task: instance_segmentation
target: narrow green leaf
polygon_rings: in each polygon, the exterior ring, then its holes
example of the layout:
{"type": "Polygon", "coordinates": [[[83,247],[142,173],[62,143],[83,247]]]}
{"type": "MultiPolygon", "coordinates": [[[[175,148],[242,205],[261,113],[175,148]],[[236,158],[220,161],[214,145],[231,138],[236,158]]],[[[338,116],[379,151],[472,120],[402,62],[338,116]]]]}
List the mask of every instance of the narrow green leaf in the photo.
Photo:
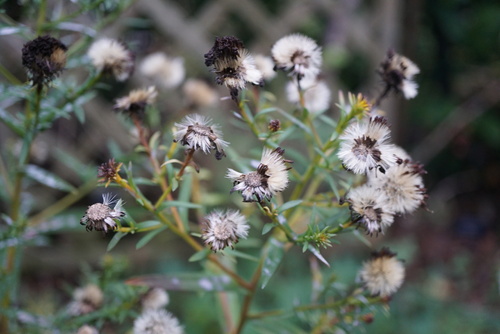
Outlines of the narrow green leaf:
{"type": "Polygon", "coordinates": [[[44,169],[34,165],[28,165],[25,169],[26,175],[34,180],[51,188],[65,191],[70,192],[76,189],[71,185],[59,177],[52,173],[44,169]]]}
{"type": "Polygon", "coordinates": [[[264,246],[263,251],[264,264],[263,264],[261,280],[261,288],[264,289],[268,283],[271,278],[274,274],[282,260],[284,255],[284,244],[271,236],[264,246]]]}
{"type": "Polygon", "coordinates": [[[228,249],[224,250],[224,252],[225,254],[230,255],[244,259],[256,262],[259,262],[259,258],[250,255],[246,253],[231,249],[228,249]]]}
{"type": "Polygon", "coordinates": [[[154,220],[147,220],[149,221],[144,221],[136,224],[136,225],[139,230],[159,225],[161,225],[161,222],[154,220]]]}
{"type": "Polygon", "coordinates": [[[97,173],[97,167],[93,166],[90,164],[85,164],[76,158],[70,153],[56,147],[55,154],[59,161],[60,161],[74,172],[83,180],[89,180],[92,178],[96,177],[97,173]]]}
{"type": "Polygon", "coordinates": [[[314,255],[322,262],[329,267],[330,267],[329,263],[326,260],[321,254],[319,250],[310,244],[308,246],[308,250],[314,255]]]}
{"type": "Polygon", "coordinates": [[[268,223],[264,225],[262,231],[262,235],[264,235],[268,233],[270,231],[271,231],[274,226],[274,224],[270,223],[268,223]]]}
{"type": "Polygon", "coordinates": [[[281,109],[277,109],[277,111],[285,117],[289,119],[293,123],[302,129],[307,133],[310,134],[312,134],[310,129],[301,121],[293,116],[287,112],[281,109]]]}
{"type": "Polygon", "coordinates": [[[210,254],[210,250],[207,248],[205,248],[197,252],[190,257],[188,261],[191,262],[195,262],[200,261],[206,258],[210,254]]]}
{"type": "Polygon", "coordinates": [[[302,200],[294,200],[284,203],[283,205],[278,208],[278,213],[281,213],[289,209],[299,205],[304,201],[302,200]]]}
{"type": "Polygon", "coordinates": [[[188,202],[176,201],[165,201],[167,202],[163,202],[160,206],[160,210],[161,208],[162,210],[169,207],[179,207],[184,208],[199,209],[204,207],[202,205],[188,202]]]}
{"type": "Polygon", "coordinates": [[[108,245],[107,250],[108,252],[112,250],[124,236],[128,234],[129,233],[120,232],[116,232],[112,239],[110,241],[108,245]]]}
{"type": "Polygon", "coordinates": [[[160,287],[167,290],[180,291],[193,291],[204,292],[231,291],[238,290],[238,286],[235,285],[229,276],[223,275],[217,276],[204,273],[183,273],[185,274],[171,275],[148,275],[131,278],[124,283],[136,286],[160,287]]]}
{"type": "Polygon", "coordinates": [[[151,241],[155,236],[166,229],[166,227],[163,227],[156,230],[151,231],[149,232],[138,241],[136,245],[136,249],[140,249],[141,248],[151,241]]]}

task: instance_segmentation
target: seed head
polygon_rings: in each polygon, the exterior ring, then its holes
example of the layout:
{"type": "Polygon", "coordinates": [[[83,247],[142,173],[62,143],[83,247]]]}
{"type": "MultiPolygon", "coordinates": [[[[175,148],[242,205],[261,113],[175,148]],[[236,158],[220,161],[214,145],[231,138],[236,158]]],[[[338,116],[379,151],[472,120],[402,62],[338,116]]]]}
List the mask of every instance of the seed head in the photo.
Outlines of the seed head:
{"type": "Polygon", "coordinates": [[[382,79],[390,89],[393,89],[397,92],[402,92],[406,99],[414,98],[417,94],[418,84],[413,81],[413,76],[420,72],[419,68],[410,60],[407,58],[394,52],[393,50],[389,50],[385,59],[381,64],[378,72],[382,79]]]}
{"type": "Polygon", "coordinates": [[[73,315],[80,315],[89,313],[94,311],[101,307],[103,300],[103,294],[101,290],[98,286],[93,284],[89,284],[84,287],[75,289],[73,296],[73,300],[68,307],[68,312],[73,315]]]}
{"type": "Polygon", "coordinates": [[[109,194],[103,194],[103,203],[97,203],[89,206],[85,214],[80,221],[81,225],[86,225],[86,230],[91,232],[94,228],[97,231],[102,231],[107,232],[108,228],[115,229],[117,225],[115,221],[117,219],[119,219],[125,216],[125,212],[121,211],[122,205],[123,204],[121,199],[115,202],[114,198],[109,194]],[[113,209],[110,207],[115,203],[113,209]]]}
{"type": "Polygon", "coordinates": [[[171,89],[179,86],[185,77],[184,59],[180,57],[169,57],[165,54],[161,52],[157,52],[147,56],[141,63],[139,69],[142,74],[151,79],[166,89],[171,89]]]}
{"type": "Polygon", "coordinates": [[[405,269],[402,263],[396,258],[396,254],[392,252],[387,248],[383,248],[381,251],[372,253],[371,259],[363,264],[363,266],[358,275],[365,288],[373,295],[379,295],[382,297],[386,297],[391,295],[397,291],[403,283],[405,275],[405,269]]]}
{"type": "Polygon", "coordinates": [[[132,73],[134,69],[134,57],[131,51],[123,44],[111,38],[103,38],[94,42],[90,47],[87,53],[92,63],[97,70],[106,74],[110,74],[114,76],[117,81],[126,81],[132,73]]]}
{"type": "Polygon", "coordinates": [[[115,110],[120,111],[132,117],[137,117],[141,120],[144,116],[145,110],[148,105],[152,105],[155,101],[158,93],[154,86],[151,86],[146,89],[137,89],[130,92],[128,96],[122,97],[116,100],[114,107],[115,110]]]}
{"type": "Polygon", "coordinates": [[[205,217],[204,225],[202,229],[203,233],[203,238],[208,246],[209,245],[214,252],[221,250],[229,246],[234,249],[234,245],[239,242],[239,238],[246,238],[248,234],[249,225],[247,224],[246,219],[239,211],[229,210],[225,212],[216,210],[205,217]]]}
{"type": "Polygon", "coordinates": [[[97,175],[99,179],[99,182],[106,182],[105,187],[107,187],[110,183],[110,182],[115,180],[119,172],[122,165],[122,163],[116,163],[114,159],[115,158],[112,158],[106,163],[101,164],[98,168],[98,173],[97,175]]]}
{"type": "Polygon", "coordinates": [[[170,313],[162,309],[150,309],[143,312],[134,322],[133,334],[180,334],[185,333],[177,318],[170,313]]]}
{"type": "Polygon", "coordinates": [[[67,47],[57,39],[49,36],[41,36],[25,44],[22,49],[22,65],[26,68],[28,75],[34,86],[49,83],[61,73],[66,63],[66,55],[67,47]]]}

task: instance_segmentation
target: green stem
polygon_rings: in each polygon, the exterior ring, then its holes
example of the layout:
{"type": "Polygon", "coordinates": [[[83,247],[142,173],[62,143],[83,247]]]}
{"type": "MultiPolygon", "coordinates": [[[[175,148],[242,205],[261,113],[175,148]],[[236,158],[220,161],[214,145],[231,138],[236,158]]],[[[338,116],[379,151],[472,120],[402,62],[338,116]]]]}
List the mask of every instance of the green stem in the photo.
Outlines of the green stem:
{"type": "Polygon", "coordinates": [[[230,333],[237,334],[241,333],[246,322],[249,318],[249,312],[251,303],[255,295],[256,288],[259,280],[261,276],[263,264],[263,259],[261,259],[259,265],[256,269],[251,280],[250,284],[250,288],[244,300],[242,308],[240,314],[240,318],[237,327],[230,333]]]}
{"type": "Polygon", "coordinates": [[[2,65],[0,63],[0,74],[4,76],[12,85],[20,85],[23,83],[18,79],[7,69],[2,65]]]}
{"type": "Polygon", "coordinates": [[[43,26],[46,18],[47,0],[41,0],[40,6],[38,8],[38,14],[36,26],[36,32],[37,36],[40,36],[43,32],[43,26]]]}

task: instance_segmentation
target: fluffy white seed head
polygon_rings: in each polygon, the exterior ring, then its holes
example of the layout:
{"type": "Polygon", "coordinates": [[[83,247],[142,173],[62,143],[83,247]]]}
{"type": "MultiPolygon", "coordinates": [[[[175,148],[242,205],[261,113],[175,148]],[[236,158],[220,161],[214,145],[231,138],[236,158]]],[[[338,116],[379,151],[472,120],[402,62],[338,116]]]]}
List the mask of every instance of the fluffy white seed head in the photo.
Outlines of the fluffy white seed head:
{"type": "Polygon", "coordinates": [[[134,322],[133,333],[136,334],[180,334],[185,333],[177,318],[170,313],[162,309],[150,309],[143,312],[134,322]]]}
{"type": "Polygon", "coordinates": [[[161,52],[157,52],[152,54],[151,54],[144,58],[140,65],[139,70],[142,74],[160,84],[163,88],[168,89],[175,88],[181,84],[185,77],[184,59],[180,57],[169,57],[165,54],[161,52]]]}
{"type": "Polygon", "coordinates": [[[228,247],[234,248],[234,246],[239,240],[239,238],[246,238],[248,234],[249,226],[247,223],[246,218],[238,211],[234,210],[222,211],[216,210],[207,215],[205,219],[202,236],[206,244],[210,246],[213,251],[218,251],[228,247]]]}
{"type": "Polygon", "coordinates": [[[389,296],[395,293],[403,283],[405,275],[405,269],[401,261],[396,258],[394,253],[392,253],[387,249],[383,249],[379,252],[373,253],[372,258],[364,263],[363,266],[358,275],[365,288],[369,291],[371,295],[379,295],[383,297],[389,296]]]}
{"type": "Polygon", "coordinates": [[[90,58],[93,65],[101,72],[110,73],[119,81],[125,81],[130,76],[134,69],[133,55],[122,43],[110,38],[101,38],[93,43],[90,47],[87,53],[88,57],[90,58]]]}
{"type": "Polygon", "coordinates": [[[255,64],[257,68],[262,74],[264,80],[269,81],[273,79],[276,75],[276,73],[274,69],[274,63],[271,57],[265,56],[261,54],[257,54],[254,58],[255,60],[255,64]]]}
{"type": "MultiPolygon", "coordinates": [[[[318,80],[314,78],[304,77],[300,82],[300,87],[303,91],[304,103],[309,112],[318,113],[326,110],[329,108],[331,99],[331,92],[324,80],[318,80]]],[[[299,86],[296,80],[294,80],[287,83],[286,90],[287,99],[292,103],[299,103],[300,101],[299,86]]]]}

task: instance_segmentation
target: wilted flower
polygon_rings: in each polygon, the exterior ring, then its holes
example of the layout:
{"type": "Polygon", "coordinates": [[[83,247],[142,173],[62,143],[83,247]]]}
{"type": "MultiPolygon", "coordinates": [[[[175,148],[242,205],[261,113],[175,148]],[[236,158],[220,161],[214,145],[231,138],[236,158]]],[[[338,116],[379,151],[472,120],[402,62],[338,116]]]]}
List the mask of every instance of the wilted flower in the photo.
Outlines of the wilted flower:
{"type": "Polygon", "coordinates": [[[125,212],[121,211],[122,205],[123,203],[121,199],[115,202],[114,197],[108,193],[103,195],[103,203],[97,203],[89,206],[85,214],[80,221],[81,225],[86,225],[86,230],[91,232],[94,228],[97,231],[103,231],[107,232],[108,228],[115,229],[117,225],[114,219],[119,219],[124,216],[125,216],[125,212]],[[111,205],[115,204],[112,210],[111,205]]]}
{"type": "Polygon", "coordinates": [[[154,80],[165,88],[168,89],[177,87],[183,81],[185,76],[184,59],[180,57],[169,57],[165,54],[161,52],[156,52],[145,57],[141,63],[139,69],[142,74],[154,80]]]}
{"type": "Polygon", "coordinates": [[[427,196],[422,177],[425,172],[422,165],[417,163],[413,163],[409,160],[405,160],[400,163],[392,167],[384,174],[373,175],[372,173],[368,174],[368,184],[374,188],[385,193],[387,198],[386,204],[389,209],[397,214],[411,213],[421,206],[425,204],[425,200],[427,196]]]}
{"type": "Polygon", "coordinates": [[[405,269],[402,263],[396,258],[396,254],[392,252],[387,248],[382,248],[382,250],[378,252],[373,252],[370,260],[364,263],[362,268],[358,274],[360,279],[367,290],[373,295],[379,295],[382,297],[386,297],[391,295],[398,290],[404,281],[405,273],[405,269]]]}
{"type": "Polygon", "coordinates": [[[213,66],[213,70],[216,74],[216,82],[221,85],[223,84],[229,88],[231,96],[234,100],[237,96],[239,91],[244,88],[247,82],[257,85],[262,85],[262,73],[256,68],[254,59],[244,47],[243,43],[237,38],[232,36],[216,37],[214,45],[210,51],[204,55],[206,66],[213,66]]]}
{"type": "Polygon", "coordinates": [[[178,319],[170,313],[162,309],[152,309],[144,311],[134,322],[133,334],[181,334],[184,332],[182,327],[179,323],[178,319]]]}
{"type": "Polygon", "coordinates": [[[342,141],[339,148],[338,156],[346,168],[356,174],[363,174],[368,172],[373,169],[378,168],[383,173],[397,162],[397,158],[394,154],[394,145],[389,143],[390,137],[390,128],[385,118],[381,117],[371,117],[368,122],[355,122],[349,125],[345,131],[340,137],[342,141]]]}
{"type": "Polygon", "coordinates": [[[378,233],[382,232],[393,223],[394,218],[393,213],[387,205],[388,198],[385,193],[368,185],[364,185],[362,186],[351,189],[346,196],[346,201],[351,205],[349,205],[353,222],[358,224],[365,228],[368,234],[378,233]]]}
{"type": "Polygon", "coordinates": [[[213,251],[219,251],[229,246],[233,249],[235,244],[239,241],[239,238],[246,238],[248,234],[249,225],[247,224],[246,219],[239,211],[231,210],[224,212],[216,210],[207,215],[202,229],[203,233],[203,238],[206,244],[210,246],[213,251]]]}
{"type": "Polygon", "coordinates": [[[273,46],[271,50],[272,57],[276,65],[276,68],[287,71],[291,75],[296,76],[299,80],[306,76],[314,77],[319,73],[322,62],[322,58],[321,49],[314,40],[301,34],[296,33],[284,37],[277,41],[273,46]]]}
{"type": "Polygon", "coordinates": [[[191,149],[196,150],[200,150],[207,154],[212,150],[216,151],[215,157],[219,160],[225,155],[223,148],[230,144],[222,139],[222,135],[217,125],[213,125],[210,118],[196,114],[186,116],[180,123],[175,123],[176,131],[174,134],[174,142],[180,142],[182,145],[187,146],[191,149]]]}
{"type": "Polygon", "coordinates": [[[103,294],[101,290],[98,286],[93,284],[89,284],[84,287],[76,289],[73,294],[73,301],[69,304],[68,308],[68,312],[72,315],[80,315],[89,313],[94,311],[98,309],[102,305],[103,299],[103,294]]]}
{"type": "Polygon", "coordinates": [[[279,119],[274,119],[276,120],[271,120],[268,125],[268,129],[272,132],[276,132],[280,130],[281,126],[281,123],[279,119]]]}
{"type": "Polygon", "coordinates": [[[169,302],[169,295],[164,289],[160,288],[151,288],[142,298],[142,304],[143,310],[152,309],[159,309],[165,307],[169,302]]]}
{"type": "MultiPolygon", "coordinates": [[[[318,79],[316,78],[312,79],[308,77],[304,77],[300,82],[300,88],[303,92],[303,96],[305,108],[307,108],[309,112],[316,113],[324,111],[328,109],[330,105],[331,96],[331,92],[324,80],[318,79]]],[[[295,80],[287,83],[286,89],[287,99],[292,103],[300,103],[300,97],[299,86],[295,80]]]]}
{"type": "Polygon", "coordinates": [[[271,57],[265,56],[260,54],[256,54],[254,58],[255,60],[255,64],[257,68],[262,74],[264,80],[269,81],[275,77],[276,76],[276,72],[274,69],[274,63],[271,57]]]}
{"type": "Polygon", "coordinates": [[[98,173],[97,175],[99,179],[99,182],[106,182],[105,187],[107,187],[111,181],[115,180],[115,179],[119,172],[122,165],[122,163],[119,163],[115,162],[114,158],[112,158],[106,163],[101,164],[98,168],[98,173]]]}
{"type": "Polygon", "coordinates": [[[386,58],[380,65],[379,73],[389,89],[393,89],[404,94],[405,98],[408,99],[414,98],[417,94],[418,85],[412,80],[414,75],[418,74],[420,70],[413,62],[407,58],[394,52],[393,50],[388,50],[386,58]]]}
{"type": "Polygon", "coordinates": [[[99,334],[97,329],[94,327],[87,325],[83,325],[85,326],[80,327],[77,332],[76,334],[99,334]]]}
{"type": "Polygon", "coordinates": [[[125,81],[132,73],[134,69],[134,57],[131,51],[123,44],[111,38],[103,38],[94,42],[90,47],[87,54],[91,61],[98,71],[108,74],[112,74],[118,81],[125,81]]]}
{"type": "Polygon", "coordinates": [[[26,43],[22,49],[22,64],[26,69],[30,80],[32,81],[33,85],[40,85],[45,84],[51,81],[61,73],[66,63],[66,55],[67,47],[57,39],[49,36],[42,36],[26,43]]]}
{"type": "Polygon", "coordinates": [[[128,96],[123,97],[119,98],[115,101],[114,109],[126,113],[130,116],[138,116],[139,118],[143,118],[146,106],[154,103],[158,94],[156,88],[153,86],[151,86],[146,89],[137,89],[130,92],[128,96]]]}
{"type": "Polygon", "coordinates": [[[237,191],[241,193],[245,202],[259,201],[260,202],[264,199],[270,200],[276,193],[284,190],[288,184],[288,168],[285,163],[291,161],[283,159],[284,149],[279,147],[273,150],[264,149],[260,163],[255,171],[244,173],[238,172],[232,169],[228,169],[227,178],[234,180],[234,186],[231,190],[231,192],[237,191]]]}
{"type": "Polygon", "coordinates": [[[218,96],[215,90],[209,85],[205,81],[196,79],[188,79],[183,86],[182,90],[189,104],[196,107],[200,107],[209,106],[214,104],[218,101],[218,96]]]}

